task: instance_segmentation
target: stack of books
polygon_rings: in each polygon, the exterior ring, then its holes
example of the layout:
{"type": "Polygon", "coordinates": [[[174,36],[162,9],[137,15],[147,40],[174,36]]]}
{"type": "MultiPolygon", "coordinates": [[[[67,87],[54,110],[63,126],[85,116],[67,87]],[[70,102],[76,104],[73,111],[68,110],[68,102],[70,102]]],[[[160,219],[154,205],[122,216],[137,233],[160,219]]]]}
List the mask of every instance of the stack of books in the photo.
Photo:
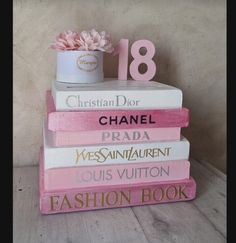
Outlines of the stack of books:
{"type": "Polygon", "coordinates": [[[47,214],[66,212],[142,205],[191,200],[195,198],[196,192],[196,183],[190,175],[189,151],[190,145],[187,139],[181,135],[181,128],[189,125],[189,110],[182,107],[182,91],[174,87],[153,81],[144,82],[131,80],[125,81],[108,79],[103,82],[88,84],[71,84],[54,81],[51,89],[46,95],[47,114],[43,129],[44,143],[40,151],[40,209],[42,213],[47,214]]]}

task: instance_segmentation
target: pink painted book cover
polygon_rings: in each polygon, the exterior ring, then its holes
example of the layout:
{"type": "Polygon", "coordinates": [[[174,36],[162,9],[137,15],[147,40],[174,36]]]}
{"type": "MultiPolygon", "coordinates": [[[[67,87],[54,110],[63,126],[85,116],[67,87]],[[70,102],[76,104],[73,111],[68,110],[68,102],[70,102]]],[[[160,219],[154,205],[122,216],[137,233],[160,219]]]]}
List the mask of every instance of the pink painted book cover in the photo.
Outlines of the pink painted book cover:
{"type": "Polygon", "coordinates": [[[167,141],[176,141],[180,140],[181,128],[179,127],[171,127],[169,128],[157,128],[135,129],[125,129],[101,130],[79,131],[70,132],[72,131],[52,131],[48,130],[48,135],[50,138],[51,144],[49,145],[56,147],[73,146],[88,145],[111,144],[123,144],[144,142],[167,141]]]}
{"type": "Polygon", "coordinates": [[[133,183],[129,183],[122,185],[109,185],[109,183],[104,186],[67,189],[60,189],[52,191],[46,191],[44,181],[45,181],[43,163],[38,164],[40,168],[39,179],[39,200],[40,210],[42,214],[50,214],[70,212],[102,209],[133,206],[157,204],[162,203],[186,201],[194,199],[196,195],[196,181],[191,177],[188,179],[163,182],[133,183]]]}

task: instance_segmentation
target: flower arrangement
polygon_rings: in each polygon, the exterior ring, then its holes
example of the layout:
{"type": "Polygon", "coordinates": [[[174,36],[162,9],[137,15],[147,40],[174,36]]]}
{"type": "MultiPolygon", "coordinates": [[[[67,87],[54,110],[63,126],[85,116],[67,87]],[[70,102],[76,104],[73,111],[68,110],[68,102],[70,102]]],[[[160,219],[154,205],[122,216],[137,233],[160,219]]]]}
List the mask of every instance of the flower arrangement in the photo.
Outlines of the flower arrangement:
{"type": "Polygon", "coordinates": [[[54,42],[51,46],[52,49],[59,51],[100,51],[110,53],[112,53],[114,49],[112,43],[110,34],[109,34],[104,31],[99,32],[94,29],[93,29],[89,31],[82,31],[81,33],[69,30],[69,31],[62,32],[58,35],[56,36],[56,40],[54,42]]]}
{"type": "Polygon", "coordinates": [[[110,34],[109,34],[104,31],[99,32],[94,29],[93,30],[78,32],[69,30],[59,33],[56,37],[55,41],[51,44],[51,48],[57,51],[57,72],[56,79],[58,82],[75,83],[90,83],[101,82],[104,80],[103,67],[103,56],[104,52],[108,53],[112,53],[114,50],[112,43],[110,34]]]}

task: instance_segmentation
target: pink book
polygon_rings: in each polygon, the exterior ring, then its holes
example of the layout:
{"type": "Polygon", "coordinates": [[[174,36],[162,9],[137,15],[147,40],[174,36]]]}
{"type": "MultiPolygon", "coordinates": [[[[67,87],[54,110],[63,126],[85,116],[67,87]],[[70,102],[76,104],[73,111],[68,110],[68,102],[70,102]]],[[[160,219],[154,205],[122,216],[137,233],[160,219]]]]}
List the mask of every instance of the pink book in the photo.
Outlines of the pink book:
{"type": "Polygon", "coordinates": [[[52,131],[81,131],[100,130],[123,129],[155,128],[182,127],[187,127],[189,122],[189,110],[185,108],[167,109],[160,109],[138,110],[103,110],[95,111],[97,110],[87,111],[56,111],[52,96],[49,90],[46,97],[47,105],[47,115],[48,129],[52,131]]]}
{"type": "Polygon", "coordinates": [[[171,127],[169,128],[157,128],[135,129],[124,129],[116,130],[118,129],[108,130],[102,130],[80,131],[71,132],[63,131],[52,131],[48,130],[48,135],[50,138],[51,146],[57,147],[83,145],[87,145],[110,144],[120,144],[145,142],[166,141],[180,140],[180,133],[181,127],[171,127]]]}
{"type": "Polygon", "coordinates": [[[40,191],[39,200],[40,210],[42,214],[51,214],[69,212],[91,210],[110,208],[124,207],[140,205],[145,205],[163,203],[171,202],[186,201],[194,199],[196,195],[196,183],[194,179],[190,177],[190,179],[178,180],[165,182],[129,183],[121,185],[111,185],[109,184],[102,186],[80,188],[68,189],[60,189],[53,191],[45,191],[44,176],[45,176],[42,164],[40,162],[39,186],[40,191]]]}
{"type": "MultiPolygon", "coordinates": [[[[57,168],[44,170],[44,187],[46,191],[61,190],[76,188],[96,187],[105,186],[109,183],[109,185],[121,185],[131,183],[157,182],[164,181],[169,181],[178,180],[189,179],[190,173],[190,162],[186,160],[180,160],[176,161],[150,162],[137,163],[121,165],[123,164],[96,166],[91,166],[71,167],[57,168]]],[[[40,153],[40,160],[39,162],[44,169],[44,161],[43,148],[41,148],[40,153]]]]}

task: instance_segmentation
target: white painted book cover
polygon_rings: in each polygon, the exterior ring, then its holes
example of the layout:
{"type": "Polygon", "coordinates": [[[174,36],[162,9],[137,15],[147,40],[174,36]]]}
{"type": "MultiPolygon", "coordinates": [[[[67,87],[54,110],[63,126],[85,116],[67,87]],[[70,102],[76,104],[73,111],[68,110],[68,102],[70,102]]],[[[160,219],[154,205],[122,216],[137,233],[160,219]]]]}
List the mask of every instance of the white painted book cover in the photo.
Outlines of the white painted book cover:
{"type": "Polygon", "coordinates": [[[107,79],[102,82],[87,84],[71,84],[53,81],[52,86],[52,95],[54,100],[56,111],[75,110],[93,110],[116,109],[150,109],[154,108],[158,109],[173,108],[182,108],[182,91],[178,88],[154,81],[142,81],[128,80],[124,81],[118,80],[107,79]]]}

